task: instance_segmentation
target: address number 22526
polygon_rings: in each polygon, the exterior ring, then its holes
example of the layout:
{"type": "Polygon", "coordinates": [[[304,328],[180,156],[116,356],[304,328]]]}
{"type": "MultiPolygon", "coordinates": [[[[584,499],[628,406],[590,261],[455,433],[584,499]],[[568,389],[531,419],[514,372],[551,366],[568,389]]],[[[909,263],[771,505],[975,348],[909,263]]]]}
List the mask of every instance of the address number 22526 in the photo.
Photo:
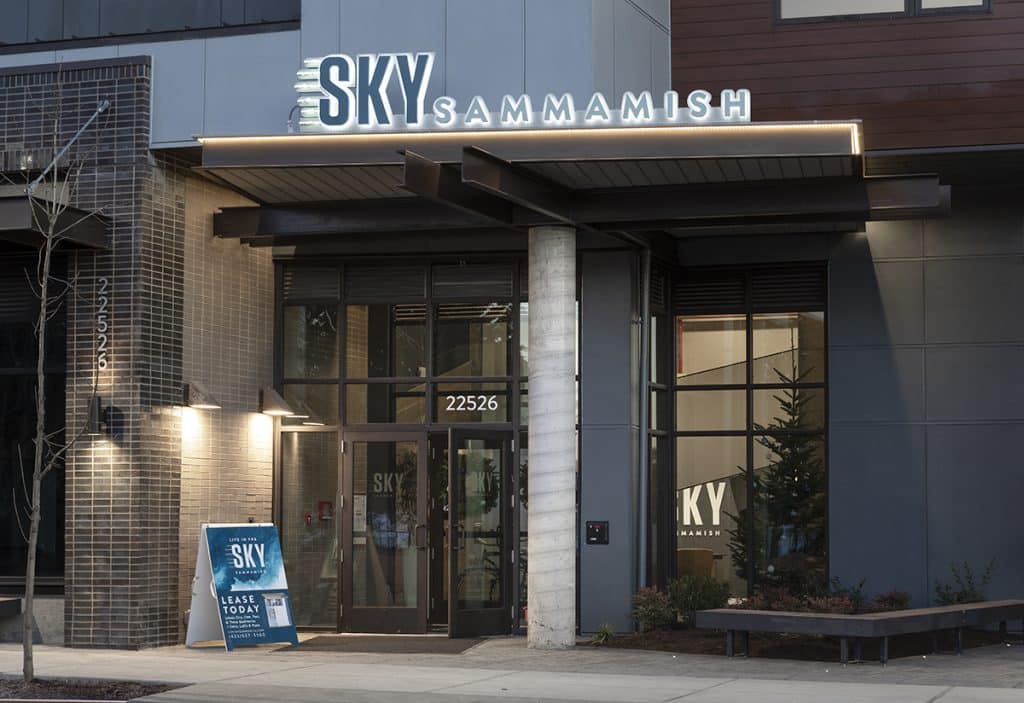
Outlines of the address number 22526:
{"type": "Polygon", "coordinates": [[[487,410],[494,411],[499,408],[498,396],[494,395],[449,394],[444,396],[446,403],[446,412],[470,412],[487,410]]]}

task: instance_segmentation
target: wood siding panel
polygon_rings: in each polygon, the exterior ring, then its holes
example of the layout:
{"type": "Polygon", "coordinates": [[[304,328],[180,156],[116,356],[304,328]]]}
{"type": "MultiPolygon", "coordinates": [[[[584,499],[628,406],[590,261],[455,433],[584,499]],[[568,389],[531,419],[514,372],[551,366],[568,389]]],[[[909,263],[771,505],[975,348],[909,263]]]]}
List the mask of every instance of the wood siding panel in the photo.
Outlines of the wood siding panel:
{"type": "Polygon", "coordinates": [[[758,121],[795,120],[864,119],[867,149],[937,147],[1024,143],[1024,0],[992,0],[991,12],[793,23],[776,22],[774,0],[672,0],[672,59],[674,88],[684,95],[694,88],[705,88],[716,94],[723,89],[746,87],[752,91],[753,118],[758,121]]]}

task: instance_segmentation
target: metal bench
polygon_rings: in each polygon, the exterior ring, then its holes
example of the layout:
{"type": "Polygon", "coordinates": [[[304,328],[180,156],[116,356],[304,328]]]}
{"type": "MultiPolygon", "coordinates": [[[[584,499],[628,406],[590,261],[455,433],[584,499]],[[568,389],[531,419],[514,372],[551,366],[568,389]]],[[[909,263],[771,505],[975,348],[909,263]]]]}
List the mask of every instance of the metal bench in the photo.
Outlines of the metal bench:
{"type": "Polygon", "coordinates": [[[827,635],[840,638],[840,661],[845,664],[849,661],[849,641],[853,640],[856,660],[860,660],[862,640],[868,638],[880,638],[880,663],[887,663],[889,656],[889,636],[927,632],[932,633],[932,651],[938,652],[938,631],[953,631],[956,652],[961,654],[963,646],[963,628],[978,627],[999,623],[1001,632],[1006,633],[1006,621],[1021,619],[1024,626],[1024,600],[1003,600],[957,605],[851,615],[732,609],[717,609],[696,612],[695,623],[697,628],[722,630],[726,632],[727,656],[734,656],[736,635],[740,634],[743,645],[743,656],[750,656],[749,632],[776,632],[827,635]]]}

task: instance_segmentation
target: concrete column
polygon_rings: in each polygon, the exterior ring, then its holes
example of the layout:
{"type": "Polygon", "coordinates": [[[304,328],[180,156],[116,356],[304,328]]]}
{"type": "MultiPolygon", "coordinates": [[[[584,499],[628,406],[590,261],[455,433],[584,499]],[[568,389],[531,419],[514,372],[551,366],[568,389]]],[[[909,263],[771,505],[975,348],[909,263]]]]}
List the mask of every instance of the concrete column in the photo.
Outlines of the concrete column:
{"type": "Polygon", "coordinates": [[[576,414],[575,383],[576,329],[576,232],[571,227],[534,227],[529,232],[529,371],[528,560],[528,643],[531,648],[558,649],[574,646],[576,630],[576,525],[575,502],[577,453],[575,432],[576,414]]]}

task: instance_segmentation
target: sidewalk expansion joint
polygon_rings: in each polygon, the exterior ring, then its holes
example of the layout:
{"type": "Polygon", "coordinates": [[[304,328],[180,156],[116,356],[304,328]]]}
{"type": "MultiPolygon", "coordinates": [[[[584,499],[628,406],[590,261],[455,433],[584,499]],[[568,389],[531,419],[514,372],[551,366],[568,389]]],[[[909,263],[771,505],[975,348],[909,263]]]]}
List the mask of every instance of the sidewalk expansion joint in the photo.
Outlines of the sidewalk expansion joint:
{"type": "Polygon", "coordinates": [[[735,682],[740,679],[729,679],[698,689],[664,701],[662,703],[672,703],[676,701],[682,700],[693,695],[705,692],[726,684],[735,682]]]}

